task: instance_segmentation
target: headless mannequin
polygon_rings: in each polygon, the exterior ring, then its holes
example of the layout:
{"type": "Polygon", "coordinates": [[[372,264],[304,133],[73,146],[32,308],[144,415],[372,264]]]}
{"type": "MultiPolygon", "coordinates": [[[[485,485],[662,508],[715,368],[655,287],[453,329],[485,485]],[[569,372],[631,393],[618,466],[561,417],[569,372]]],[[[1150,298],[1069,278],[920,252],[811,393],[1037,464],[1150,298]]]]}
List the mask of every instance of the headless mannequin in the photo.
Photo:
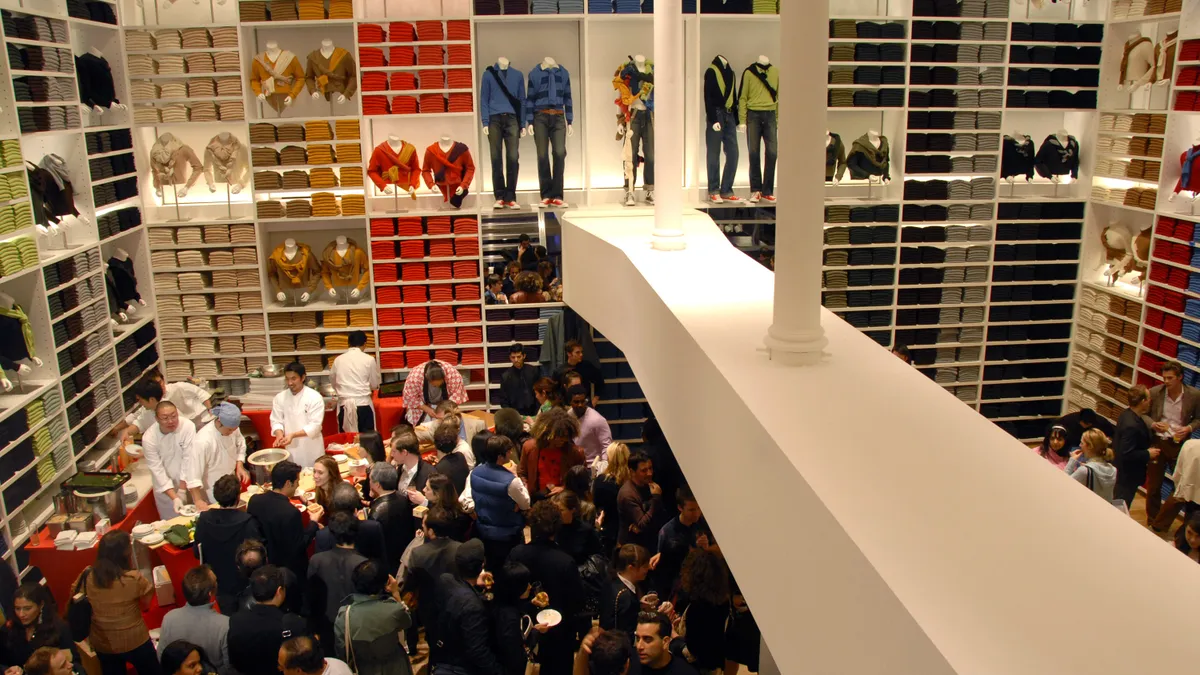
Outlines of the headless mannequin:
{"type": "MultiPolygon", "coordinates": [[[[866,134],[869,143],[877,150],[881,148],[882,142],[882,138],[879,130],[869,129],[866,134]]],[[[890,183],[890,180],[885,178],[881,178],[881,182],[886,185],[890,183]]],[[[868,177],[869,182],[874,177],[868,177]]]]}
{"type": "MultiPolygon", "coordinates": [[[[398,155],[403,147],[403,142],[398,135],[389,134],[387,140],[388,146],[398,155]]],[[[396,189],[395,185],[390,184],[386,184],[382,191],[385,194],[393,194],[396,189]]],[[[415,189],[407,186],[406,191],[415,200],[415,189]]]]}
{"type": "MultiPolygon", "coordinates": [[[[284,244],[284,256],[290,261],[295,259],[299,251],[295,239],[291,238],[286,238],[284,244]]],[[[307,291],[300,294],[300,300],[303,304],[308,302],[310,295],[307,291]]],[[[281,302],[286,301],[286,295],[282,292],[276,293],[276,299],[281,302]]]]}
{"type": "MultiPolygon", "coordinates": [[[[720,61],[723,67],[728,67],[728,62],[724,56],[718,55],[717,57],[720,61]]],[[[713,124],[712,129],[718,132],[722,130],[722,125],[718,122],[713,124]]],[[[740,131],[745,131],[745,125],[739,125],[737,129],[740,131]]],[[[760,57],[761,59],[766,57],[760,57]]]]}
{"type": "MultiPolygon", "coordinates": [[[[554,58],[547,56],[544,59],[541,65],[544,70],[551,70],[556,69],[559,67],[554,58]]],[[[524,134],[526,133],[531,136],[534,134],[534,128],[532,124],[526,127],[524,134]]],[[[569,137],[573,136],[573,125],[567,125],[567,136],[569,137]]]]}
{"type": "MultiPolygon", "coordinates": [[[[1192,200],[1194,209],[1194,203],[1200,195],[1199,193],[1184,189],[1177,193],[1172,190],[1169,192],[1168,199],[1169,202],[1173,202],[1179,194],[1183,194],[1192,200]]],[[[1192,147],[1200,146],[1200,135],[1193,140],[1192,147]]]]}
{"type": "MultiPolygon", "coordinates": [[[[831,131],[827,129],[826,142],[826,147],[828,147],[832,144],[833,140],[831,131]]],[[[838,178],[836,174],[832,180],[833,185],[836,186],[840,184],[840,180],[838,178]]],[[[714,125],[714,130],[719,130],[720,125],[718,123],[714,125]]],[[[722,60],[724,60],[722,56],[722,60]]]]}
{"type": "MultiPolygon", "coordinates": [[[[334,44],[331,39],[325,38],[327,39],[322,39],[319,51],[324,58],[328,59],[334,53],[334,44]]],[[[338,93],[335,98],[337,103],[341,104],[346,102],[346,98],[344,94],[338,93]]],[[[318,99],[322,96],[320,91],[315,91],[311,94],[313,99],[318,99]]]]}
{"type": "MultiPolygon", "coordinates": [[[[117,313],[117,317],[121,323],[127,322],[129,319],[129,315],[125,311],[121,311],[117,313]]],[[[108,263],[106,262],[102,265],[106,273],[110,267],[108,263]]],[[[119,325],[116,320],[109,319],[114,326],[119,325]]]]}
{"type": "MultiPolygon", "coordinates": [[[[497,59],[497,64],[502,73],[506,72],[510,66],[510,62],[508,58],[502,56],[497,59]]],[[[482,129],[485,136],[489,136],[489,128],[483,125],[482,129]]],[[[522,128],[519,132],[520,137],[525,137],[527,133],[526,129],[522,128]]]]}
{"type": "MultiPolygon", "coordinates": [[[[634,56],[634,65],[638,72],[643,74],[647,72],[646,56],[639,54],[634,56]]],[[[639,98],[635,98],[631,106],[633,109],[640,110],[646,110],[645,103],[639,98]]]]}
{"type": "MultiPolygon", "coordinates": [[[[1150,54],[1145,57],[1151,61],[1149,75],[1145,78],[1137,80],[1128,79],[1119,83],[1117,87],[1118,91],[1133,91],[1137,89],[1148,89],[1152,86],[1154,78],[1155,64],[1153,61],[1154,40],[1149,43],[1150,54]]],[[[1127,46],[1145,37],[1139,32],[1135,32],[1128,38],[1123,46],[1127,46]]],[[[1142,55],[1137,53],[1142,47],[1140,46],[1129,53],[1131,63],[1136,58],[1141,59],[1142,55]]]]}
{"type": "MultiPolygon", "coordinates": [[[[88,49],[89,53],[98,58],[105,59],[104,54],[97,48],[93,46],[88,49]]],[[[92,110],[97,114],[102,114],[107,110],[99,105],[93,105],[92,110]]],[[[110,107],[123,110],[126,109],[126,104],[120,103],[114,101],[110,107]]]]}
{"type": "MultiPolygon", "coordinates": [[[[771,66],[770,58],[765,55],[760,55],[757,60],[757,63],[765,67],[771,66]]],[[[746,132],[747,126],[744,124],[739,124],[738,131],[742,132],[746,132]]],[[[713,130],[719,130],[715,125],[713,130]]],[[[721,57],[721,58],[724,63],[724,57],[721,57]]]]}
{"type": "MultiPolygon", "coordinates": [[[[1018,144],[1023,146],[1033,142],[1030,138],[1025,135],[1018,129],[1014,129],[1011,136],[1018,144]]],[[[1015,183],[1016,176],[1010,176],[1005,179],[1010,185],[1015,183]]],[[[1025,176],[1026,183],[1030,182],[1029,176],[1025,176]]]]}
{"type": "MultiPolygon", "coordinates": [[[[130,257],[128,252],[121,248],[116,248],[112,257],[123,262],[128,261],[130,257]]],[[[138,305],[133,302],[128,303],[125,313],[132,314],[136,312],[139,304],[144,307],[146,304],[144,300],[137,300],[138,305]]]]}
{"type": "MultiPolygon", "coordinates": [[[[278,59],[282,51],[275,40],[271,40],[266,43],[265,53],[268,59],[273,63],[278,59]]],[[[287,96],[284,100],[284,106],[290,106],[293,101],[292,96],[287,96]]],[[[261,93],[256,97],[260,101],[266,101],[266,93],[261,93]]],[[[329,40],[322,40],[322,47],[324,50],[324,43],[329,40]]]]}
{"type": "MultiPolygon", "coordinates": [[[[231,140],[232,134],[228,132],[223,131],[218,133],[216,137],[223,143],[229,143],[231,140]]],[[[236,184],[229,186],[231,194],[236,194],[240,193],[242,186],[236,184]]],[[[210,192],[216,192],[216,187],[215,184],[209,186],[210,192]]]]}
{"type": "MultiPolygon", "coordinates": [[[[1065,129],[1060,129],[1055,132],[1055,137],[1063,148],[1067,148],[1070,137],[1069,132],[1065,129]]],[[[1062,183],[1069,184],[1072,180],[1069,174],[1063,175],[1055,175],[1051,177],[1051,181],[1055,183],[1062,183]]]]}
{"type": "MultiPolygon", "coordinates": [[[[15,304],[15,298],[4,293],[0,293],[0,307],[7,309],[12,309],[15,304]]],[[[0,370],[0,389],[6,392],[11,390],[15,387],[10,380],[0,370]]],[[[16,372],[23,375],[27,374],[32,372],[32,368],[26,364],[21,364],[17,366],[16,372]]],[[[42,359],[31,356],[29,360],[39,367],[43,365],[42,359]]]]}
{"type": "MultiPolygon", "coordinates": [[[[340,235],[335,238],[335,249],[338,256],[344,259],[349,249],[347,237],[340,235]]],[[[357,288],[353,288],[349,293],[349,298],[356,299],[360,296],[360,292],[357,288]]],[[[338,294],[336,288],[329,288],[330,297],[336,298],[338,294]]]]}
{"type": "MultiPolygon", "coordinates": [[[[444,135],[439,138],[438,145],[442,152],[448,154],[453,146],[454,142],[449,135],[444,135]]],[[[431,192],[436,192],[440,193],[440,187],[435,183],[430,189],[431,192]]],[[[455,189],[455,195],[462,195],[464,191],[461,185],[455,189]]]]}

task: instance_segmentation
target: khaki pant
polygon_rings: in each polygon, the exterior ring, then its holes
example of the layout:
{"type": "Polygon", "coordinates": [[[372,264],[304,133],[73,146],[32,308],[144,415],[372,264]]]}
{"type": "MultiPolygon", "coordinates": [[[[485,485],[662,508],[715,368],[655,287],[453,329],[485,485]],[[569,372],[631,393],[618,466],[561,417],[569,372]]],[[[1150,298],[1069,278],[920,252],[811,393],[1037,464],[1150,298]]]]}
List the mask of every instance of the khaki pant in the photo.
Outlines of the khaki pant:
{"type": "Polygon", "coordinates": [[[1167,466],[1175,463],[1180,452],[1181,444],[1169,439],[1157,439],[1152,446],[1161,449],[1158,457],[1150,460],[1147,467],[1146,496],[1146,509],[1148,525],[1154,524],[1162,503],[1161,496],[1161,490],[1165,475],[1167,466]]]}

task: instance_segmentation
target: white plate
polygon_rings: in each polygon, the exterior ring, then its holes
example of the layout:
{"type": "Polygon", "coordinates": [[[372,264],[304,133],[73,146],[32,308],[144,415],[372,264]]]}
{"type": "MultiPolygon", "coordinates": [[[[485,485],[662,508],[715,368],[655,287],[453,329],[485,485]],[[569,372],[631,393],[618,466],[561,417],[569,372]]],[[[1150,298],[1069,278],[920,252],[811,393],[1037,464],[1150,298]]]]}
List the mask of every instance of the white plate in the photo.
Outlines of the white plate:
{"type": "Polygon", "coordinates": [[[126,453],[132,457],[141,457],[143,453],[143,447],[137,444],[128,444],[125,448],[126,453]]]}
{"type": "Polygon", "coordinates": [[[558,625],[561,622],[562,618],[561,614],[556,610],[552,609],[544,609],[537,614],[536,619],[538,624],[545,624],[551,627],[558,625]]]}
{"type": "Polygon", "coordinates": [[[179,510],[179,515],[186,517],[193,517],[198,514],[198,510],[195,505],[188,504],[184,504],[179,510]]]}

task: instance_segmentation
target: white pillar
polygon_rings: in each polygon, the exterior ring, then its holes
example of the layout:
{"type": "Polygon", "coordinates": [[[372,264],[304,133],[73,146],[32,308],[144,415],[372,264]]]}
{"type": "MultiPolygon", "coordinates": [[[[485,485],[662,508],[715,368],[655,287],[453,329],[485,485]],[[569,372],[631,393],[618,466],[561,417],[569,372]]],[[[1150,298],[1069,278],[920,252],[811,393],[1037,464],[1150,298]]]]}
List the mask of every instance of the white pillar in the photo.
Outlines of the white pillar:
{"type": "Polygon", "coordinates": [[[815,65],[827,62],[829,4],[826,0],[804,2],[791,0],[781,3],[780,25],[783,37],[780,60],[778,185],[776,191],[780,197],[776,215],[775,278],[773,321],[764,340],[772,359],[785,365],[803,365],[818,362],[827,341],[820,323],[821,268],[822,264],[824,185],[823,162],[826,128],[826,69],[815,65]]]}
{"type": "Polygon", "coordinates": [[[684,28],[681,3],[677,0],[668,0],[657,4],[654,13],[654,55],[655,85],[654,89],[655,109],[655,223],[653,246],[659,250],[680,250],[686,246],[680,226],[683,212],[684,98],[684,28]]]}

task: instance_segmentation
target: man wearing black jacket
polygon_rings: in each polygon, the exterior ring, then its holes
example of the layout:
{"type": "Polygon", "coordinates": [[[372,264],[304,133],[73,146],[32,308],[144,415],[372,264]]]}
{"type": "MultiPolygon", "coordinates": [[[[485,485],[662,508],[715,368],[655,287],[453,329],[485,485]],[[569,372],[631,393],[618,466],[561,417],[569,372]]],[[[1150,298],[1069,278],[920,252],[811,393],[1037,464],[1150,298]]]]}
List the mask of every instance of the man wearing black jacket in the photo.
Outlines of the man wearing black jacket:
{"type": "Polygon", "coordinates": [[[1067,431],[1066,448],[1071,449],[1079,447],[1083,432],[1093,427],[1099,428],[1110,439],[1115,440],[1115,430],[1111,422],[1097,414],[1093,409],[1085,408],[1078,411],[1065,415],[1058,420],[1057,425],[1064,427],[1067,431]]]}
{"type": "MultiPolygon", "coordinates": [[[[420,451],[420,443],[415,433],[410,430],[406,430],[393,436],[391,443],[391,452],[389,460],[398,472],[398,480],[397,491],[403,494],[410,492],[415,492],[420,496],[428,480],[435,472],[433,465],[423,460],[420,451]]],[[[423,498],[407,496],[415,505],[423,503],[423,498]]]]}
{"type": "Polygon", "coordinates": [[[593,396],[593,405],[595,405],[605,385],[605,380],[601,371],[597,365],[585,360],[582,346],[577,340],[568,340],[565,346],[566,363],[555,375],[555,379],[561,386],[566,387],[564,377],[567,372],[573,371],[579,374],[582,379],[582,383],[593,396]]]}
{"type": "Polygon", "coordinates": [[[536,367],[525,363],[526,355],[524,346],[520,344],[512,344],[509,350],[509,357],[512,367],[504,371],[501,380],[498,403],[502,407],[514,408],[523,415],[530,416],[537,414],[539,405],[534,395],[533,386],[540,376],[540,370],[536,367]]]}
{"type": "Polygon", "coordinates": [[[306,629],[304,619],[298,615],[287,613],[280,607],[285,603],[286,593],[282,571],[273,565],[268,565],[254,572],[250,580],[250,586],[255,602],[253,606],[234,615],[230,620],[230,629],[228,635],[228,647],[231,665],[240,673],[260,675],[268,675],[279,672],[277,658],[280,646],[288,638],[305,634],[306,629]]]}
{"type": "Polygon", "coordinates": [[[195,523],[194,554],[213,568],[217,581],[217,599],[221,613],[231,617],[237,608],[237,596],[245,589],[247,581],[239,572],[235,555],[238,548],[245,540],[262,540],[262,535],[253,516],[238,509],[240,483],[235,475],[229,474],[218,479],[213,487],[213,494],[219,507],[204,511],[197,518],[195,523]]]}
{"type": "Polygon", "coordinates": [[[515,547],[509,557],[510,561],[525,565],[531,571],[533,583],[539,583],[548,596],[551,608],[561,613],[562,621],[539,639],[539,655],[543,675],[570,675],[577,631],[586,630],[591,619],[583,612],[586,595],[578,568],[570,555],[559,548],[555,540],[562,523],[562,515],[557,504],[551,500],[544,500],[534,505],[527,519],[532,542],[515,547]]]}
{"type": "Polygon", "coordinates": [[[1114,446],[1114,464],[1118,469],[1116,483],[1114,490],[1114,499],[1124,499],[1127,505],[1132,505],[1139,486],[1145,483],[1148,463],[1159,454],[1159,449],[1150,447],[1152,438],[1150,427],[1143,417],[1149,410],[1151,402],[1148,391],[1144,385],[1134,385],[1128,392],[1129,407],[1120,414],[1118,421],[1114,446]]]}
{"type": "Polygon", "coordinates": [[[430,655],[431,672],[438,673],[443,669],[456,675],[504,675],[498,660],[492,650],[491,631],[488,612],[477,586],[477,581],[484,568],[485,552],[481,541],[473,539],[459,546],[455,556],[454,574],[442,574],[438,581],[438,603],[440,607],[437,618],[437,641],[431,642],[430,655]]]}
{"type": "Polygon", "coordinates": [[[413,514],[413,506],[408,497],[397,492],[398,473],[392,465],[382,462],[377,462],[371,466],[369,474],[370,493],[373,497],[368,512],[368,519],[380,524],[383,532],[385,570],[395,570],[399,568],[401,555],[415,536],[415,528],[413,514]]]}
{"type": "MultiPolygon", "coordinates": [[[[424,543],[413,548],[408,565],[405,569],[402,584],[405,593],[417,593],[417,616],[426,629],[426,641],[430,644],[436,644],[437,619],[439,608],[436,602],[437,581],[442,575],[453,571],[455,558],[460,542],[451,538],[456,526],[456,520],[451,512],[436,507],[427,513],[424,524],[424,543]]],[[[415,647],[415,641],[409,644],[415,647]]]]}
{"type": "Polygon", "coordinates": [[[301,469],[298,464],[285,459],[274,467],[271,472],[272,490],[251,497],[246,512],[256,518],[266,539],[269,564],[290,569],[298,579],[307,579],[307,549],[318,528],[316,522],[310,522],[306,528],[300,513],[290,500],[296,492],[301,469]]]}

